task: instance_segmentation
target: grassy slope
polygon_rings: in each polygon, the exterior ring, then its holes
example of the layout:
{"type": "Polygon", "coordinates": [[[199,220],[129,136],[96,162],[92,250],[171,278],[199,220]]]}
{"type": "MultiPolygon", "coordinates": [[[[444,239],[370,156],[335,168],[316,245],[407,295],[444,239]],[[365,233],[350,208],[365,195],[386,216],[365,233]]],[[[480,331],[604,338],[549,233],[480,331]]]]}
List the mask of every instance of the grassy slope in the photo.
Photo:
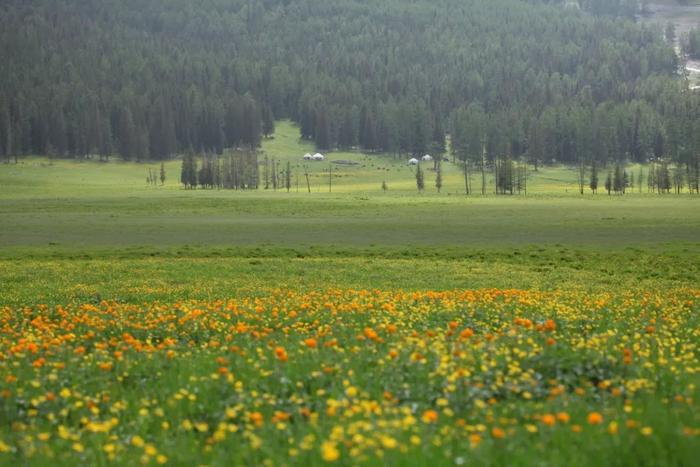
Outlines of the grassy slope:
{"type": "MultiPolygon", "coordinates": [[[[178,185],[179,162],[168,163],[169,180],[163,188],[145,186],[146,164],[59,161],[50,167],[44,159],[29,159],[18,166],[0,164],[0,262],[0,303],[32,303],[38,298],[49,302],[115,297],[130,301],[192,297],[210,298],[287,286],[308,289],[335,286],[419,289],[475,288],[479,287],[564,288],[633,287],[637,285],[668,287],[697,284],[700,216],[696,197],[635,194],[619,197],[576,195],[574,173],[566,168],[546,168],[532,176],[528,197],[456,196],[462,185],[460,170],[446,163],[445,191],[439,195],[433,189],[416,196],[412,172],[403,161],[385,156],[334,152],[328,158],[360,161],[360,166],[337,168],[333,194],[318,189],[329,163],[306,163],[316,186],[313,193],[205,191],[183,191],[178,185]],[[381,193],[381,180],[388,177],[390,192],[381,193]]],[[[314,149],[300,140],[290,123],[281,122],[275,139],[264,142],[266,153],[285,163],[289,159],[298,171],[304,170],[301,155],[314,149]]]]}

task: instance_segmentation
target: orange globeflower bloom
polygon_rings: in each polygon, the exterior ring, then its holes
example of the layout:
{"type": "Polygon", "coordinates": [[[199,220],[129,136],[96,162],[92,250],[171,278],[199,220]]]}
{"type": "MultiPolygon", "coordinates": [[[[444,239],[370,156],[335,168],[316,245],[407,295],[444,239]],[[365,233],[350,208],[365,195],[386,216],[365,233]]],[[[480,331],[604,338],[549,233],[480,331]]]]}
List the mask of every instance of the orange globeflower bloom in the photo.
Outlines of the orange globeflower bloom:
{"type": "Polygon", "coordinates": [[[498,427],[493,427],[491,431],[491,434],[493,438],[497,439],[501,439],[505,438],[506,434],[504,430],[498,427]]]}
{"type": "Polygon", "coordinates": [[[99,368],[104,371],[109,371],[111,370],[113,366],[111,362],[107,362],[99,364],[99,368]]]}
{"type": "Polygon", "coordinates": [[[259,412],[252,412],[249,416],[249,418],[250,422],[259,427],[263,425],[264,421],[264,419],[263,415],[259,412]]]}
{"type": "Polygon", "coordinates": [[[429,409],[424,412],[422,416],[422,420],[426,423],[436,423],[438,419],[439,415],[435,410],[431,410],[429,409]]]}
{"type": "Polygon", "coordinates": [[[568,413],[564,412],[561,412],[557,413],[557,418],[560,422],[564,423],[568,423],[570,419],[570,417],[568,413]]]}
{"type": "Polygon", "coordinates": [[[596,412],[593,412],[588,415],[587,420],[589,424],[593,425],[597,425],[602,423],[603,421],[603,417],[600,413],[596,412]]]}
{"type": "Polygon", "coordinates": [[[474,335],[474,331],[470,328],[466,328],[460,332],[460,338],[465,339],[467,339],[473,336],[474,335]]]}
{"type": "Polygon", "coordinates": [[[546,414],[542,416],[542,421],[545,425],[550,426],[551,426],[555,425],[556,421],[556,417],[554,415],[550,414],[546,414]]]}
{"type": "Polygon", "coordinates": [[[312,338],[308,338],[304,340],[304,344],[309,348],[315,348],[317,347],[317,343],[316,339],[312,338]]]}
{"type": "Polygon", "coordinates": [[[283,347],[279,346],[275,348],[275,354],[278,359],[282,362],[286,362],[288,359],[288,355],[286,351],[283,347]]]}

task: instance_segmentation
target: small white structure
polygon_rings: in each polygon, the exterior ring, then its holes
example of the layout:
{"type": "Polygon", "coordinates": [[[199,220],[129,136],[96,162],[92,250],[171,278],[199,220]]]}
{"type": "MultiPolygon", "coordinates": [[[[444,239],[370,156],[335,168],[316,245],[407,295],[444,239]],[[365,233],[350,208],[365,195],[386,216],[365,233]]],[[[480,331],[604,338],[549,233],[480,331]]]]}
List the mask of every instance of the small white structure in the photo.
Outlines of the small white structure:
{"type": "Polygon", "coordinates": [[[429,161],[433,161],[433,157],[427,154],[422,157],[422,161],[429,162],[429,161]]]}
{"type": "Polygon", "coordinates": [[[417,160],[419,159],[413,158],[408,161],[408,165],[418,165],[419,161],[417,160]]]}
{"type": "Polygon", "coordinates": [[[312,160],[313,158],[313,157],[310,153],[306,153],[303,157],[304,160],[312,160]]]}
{"type": "Polygon", "coordinates": [[[319,153],[317,153],[312,156],[312,157],[314,161],[321,161],[325,160],[325,156],[319,153]]]}

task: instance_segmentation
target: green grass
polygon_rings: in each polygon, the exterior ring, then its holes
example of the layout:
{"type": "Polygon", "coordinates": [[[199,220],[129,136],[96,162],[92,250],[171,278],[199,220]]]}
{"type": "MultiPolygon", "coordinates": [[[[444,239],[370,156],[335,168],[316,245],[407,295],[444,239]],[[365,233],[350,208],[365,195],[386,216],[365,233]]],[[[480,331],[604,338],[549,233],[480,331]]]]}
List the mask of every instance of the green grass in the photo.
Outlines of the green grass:
{"type": "Polygon", "coordinates": [[[416,194],[413,173],[402,157],[331,152],[329,160],[356,160],[357,166],[338,166],[330,194],[326,185],[329,163],[302,163],[301,155],[314,150],[288,122],[280,122],[276,138],[264,141],[267,155],[311,174],[313,193],[264,190],[247,192],[181,189],[178,160],[167,163],[168,181],[163,187],[147,187],[144,174],[153,164],[53,161],[33,157],[0,169],[0,464],[64,465],[79,464],[175,464],[317,465],[323,463],[325,441],[337,449],[337,464],[472,465],[690,465],[696,448],[698,380],[695,336],[700,265],[700,198],[688,195],[577,195],[574,171],[564,167],[545,167],[532,175],[527,196],[463,195],[460,168],[446,164],[445,190],[437,194],[429,172],[426,193],[416,194]],[[474,339],[457,343],[452,327],[474,329],[474,339]],[[357,414],[342,409],[333,415],[332,400],[361,407],[357,414]],[[540,417],[556,413],[572,417],[548,427],[540,417]],[[606,423],[589,426],[587,416],[600,411],[606,423]],[[544,333],[535,326],[555,319],[557,329],[544,333]],[[626,348],[634,348],[632,366],[620,361],[626,348]],[[430,409],[440,414],[435,425],[421,418],[430,409]],[[290,354],[286,363],[274,355],[280,344],[290,354]],[[381,340],[364,339],[370,327],[380,332],[381,340]],[[290,416],[286,423],[272,421],[279,410],[290,416]],[[319,349],[306,349],[307,338],[319,340],[319,349]],[[251,424],[251,414],[260,412],[264,424],[251,424]],[[381,414],[366,411],[369,403],[382,408],[381,414]],[[379,187],[386,178],[391,189],[384,194],[379,187]],[[469,369],[470,376],[460,380],[459,369],[469,369]],[[526,316],[535,327],[516,324],[526,316]],[[104,433],[103,421],[118,420],[104,433]],[[494,428],[504,429],[505,438],[494,435],[494,428]],[[620,427],[611,435],[611,421],[620,427]]]}
{"type": "MultiPolygon", "coordinates": [[[[312,289],[334,286],[397,287],[409,290],[496,287],[541,288],[596,288],[632,286],[639,281],[649,286],[670,287],[697,284],[700,218],[697,197],[632,193],[621,197],[575,193],[575,173],[566,167],[545,167],[532,174],[528,196],[463,195],[460,169],[446,164],[445,190],[440,195],[433,189],[417,195],[411,170],[402,158],[354,153],[329,153],[329,160],[357,160],[361,165],[339,167],[332,194],[316,187],[312,193],[263,190],[244,192],[221,190],[184,190],[179,184],[179,161],[167,162],[168,179],[165,186],[151,187],[145,183],[146,170],[158,164],[80,162],[29,158],[17,164],[0,165],[0,282],[0,303],[62,302],[114,298],[136,302],[153,299],[212,298],[284,287],[312,289]],[[379,187],[386,176],[391,189],[384,194],[379,187]]],[[[276,138],[264,141],[264,152],[285,164],[288,159],[309,172],[321,184],[329,163],[303,163],[301,155],[314,149],[289,122],[278,122],[276,138]]]]}

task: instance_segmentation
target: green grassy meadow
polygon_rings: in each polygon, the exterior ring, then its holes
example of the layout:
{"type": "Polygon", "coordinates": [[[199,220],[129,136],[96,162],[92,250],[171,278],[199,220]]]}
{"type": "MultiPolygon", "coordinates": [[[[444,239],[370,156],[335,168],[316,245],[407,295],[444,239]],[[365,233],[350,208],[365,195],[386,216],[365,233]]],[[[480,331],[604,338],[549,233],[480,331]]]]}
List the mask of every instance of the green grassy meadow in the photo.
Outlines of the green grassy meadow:
{"type": "Polygon", "coordinates": [[[429,171],[424,194],[417,194],[412,169],[394,156],[331,152],[327,159],[356,161],[359,165],[334,167],[332,192],[328,193],[328,162],[303,164],[302,155],[313,150],[288,122],[279,122],[276,137],[263,143],[267,155],[311,174],[312,190],[272,191],[184,190],[179,183],[179,161],[168,162],[165,186],[147,186],[146,171],[158,164],[27,159],[0,167],[0,465],[134,464],[211,465],[429,465],[560,465],[691,465],[700,433],[697,329],[700,291],[700,199],[690,195],[576,193],[575,173],[566,167],[544,167],[532,173],[527,196],[464,195],[460,169],[446,162],[444,192],[437,194],[429,171]]]}
{"type": "Polygon", "coordinates": [[[278,122],[276,137],[264,141],[264,153],[284,164],[289,160],[298,172],[310,171],[313,189],[242,191],[216,190],[184,190],[179,183],[179,160],[167,163],[167,184],[153,188],[145,183],[146,170],[158,164],[24,159],[21,164],[0,165],[1,273],[0,303],[32,303],[38,296],[54,302],[99,297],[117,297],[128,300],[226,296],[239,291],[266,290],[285,286],[311,289],[342,285],[370,288],[390,285],[406,289],[508,287],[555,289],[559,287],[592,287],[652,281],[672,286],[696,283],[700,214],[697,198],[689,195],[661,195],[634,192],[621,196],[577,194],[574,171],[564,167],[545,167],[532,173],[527,196],[464,195],[460,168],[445,162],[445,185],[440,195],[432,186],[434,175],[428,171],[425,194],[416,193],[413,169],[394,156],[331,152],[326,163],[303,162],[300,157],[314,148],[298,139],[298,132],[289,122],[278,122]],[[332,193],[327,192],[327,171],[332,160],[355,160],[359,166],[335,166],[332,193]],[[381,192],[381,180],[388,179],[389,192],[381,192]]]}

